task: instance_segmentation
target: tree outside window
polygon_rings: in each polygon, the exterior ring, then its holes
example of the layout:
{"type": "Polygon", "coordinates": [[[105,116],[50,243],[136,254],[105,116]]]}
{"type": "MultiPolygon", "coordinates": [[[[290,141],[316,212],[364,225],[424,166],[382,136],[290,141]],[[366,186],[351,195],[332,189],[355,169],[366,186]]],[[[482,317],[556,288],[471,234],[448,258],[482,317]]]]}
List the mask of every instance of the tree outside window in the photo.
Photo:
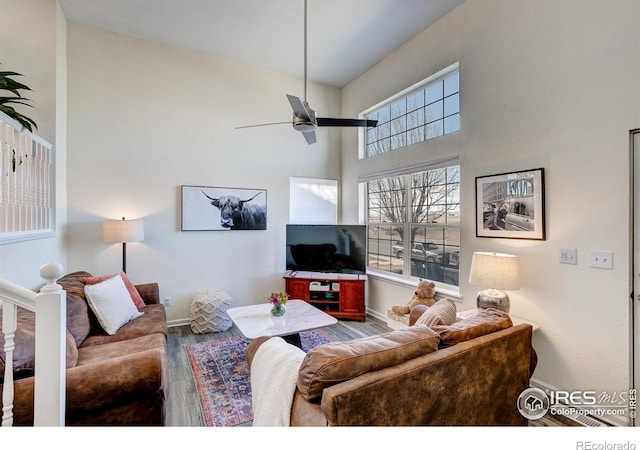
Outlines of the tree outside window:
{"type": "Polygon", "coordinates": [[[459,198],[460,184],[459,165],[427,171],[378,179],[367,182],[367,208],[369,231],[369,266],[375,269],[401,274],[406,276],[425,278],[451,285],[459,286],[458,263],[460,247],[459,228],[460,203],[459,198]]]}
{"type": "Polygon", "coordinates": [[[365,157],[373,157],[420,142],[458,131],[460,127],[460,114],[459,71],[455,69],[440,77],[433,80],[425,80],[423,84],[410,93],[388,103],[366,114],[366,118],[378,121],[377,127],[368,128],[366,134],[365,157]]]}

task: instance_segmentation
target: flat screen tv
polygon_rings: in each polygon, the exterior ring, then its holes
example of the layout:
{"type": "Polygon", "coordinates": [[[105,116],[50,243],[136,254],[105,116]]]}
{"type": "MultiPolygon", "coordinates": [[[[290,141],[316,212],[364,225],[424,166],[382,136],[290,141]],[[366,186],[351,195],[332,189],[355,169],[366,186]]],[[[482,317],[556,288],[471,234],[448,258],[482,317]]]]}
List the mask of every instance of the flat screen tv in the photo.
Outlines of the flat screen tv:
{"type": "Polygon", "coordinates": [[[290,271],[306,271],[332,273],[343,273],[362,274],[366,273],[367,254],[366,249],[367,236],[366,231],[366,225],[300,225],[288,224],[286,230],[286,269],[290,271]]]}

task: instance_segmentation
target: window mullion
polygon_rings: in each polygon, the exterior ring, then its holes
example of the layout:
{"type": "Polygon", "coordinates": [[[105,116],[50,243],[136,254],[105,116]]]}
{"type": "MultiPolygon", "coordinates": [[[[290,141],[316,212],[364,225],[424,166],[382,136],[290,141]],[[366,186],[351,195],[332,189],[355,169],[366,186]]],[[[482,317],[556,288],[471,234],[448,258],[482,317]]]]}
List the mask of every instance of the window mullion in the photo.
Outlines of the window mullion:
{"type": "Polygon", "coordinates": [[[405,250],[403,260],[403,274],[410,277],[411,271],[411,259],[412,253],[411,230],[412,205],[411,198],[411,174],[404,175],[405,183],[405,215],[403,227],[403,246],[405,250]]]}

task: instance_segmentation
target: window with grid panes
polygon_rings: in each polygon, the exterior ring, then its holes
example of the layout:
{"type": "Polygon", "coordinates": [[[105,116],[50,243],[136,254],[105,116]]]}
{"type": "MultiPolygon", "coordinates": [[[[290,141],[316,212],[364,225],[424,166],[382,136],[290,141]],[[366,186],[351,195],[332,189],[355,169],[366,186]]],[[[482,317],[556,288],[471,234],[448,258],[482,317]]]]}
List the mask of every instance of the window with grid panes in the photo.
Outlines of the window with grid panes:
{"type": "Polygon", "coordinates": [[[364,114],[367,119],[378,120],[378,127],[368,128],[365,134],[365,148],[364,157],[371,157],[460,130],[460,110],[459,73],[457,64],[427,79],[410,89],[408,93],[403,93],[371,111],[364,114]]]}
{"type": "Polygon", "coordinates": [[[459,275],[458,264],[460,252],[460,170],[458,164],[415,172],[408,169],[395,175],[377,178],[373,177],[365,182],[366,208],[368,231],[368,268],[401,275],[405,277],[424,278],[451,286],[459,286],[459,275]]]}

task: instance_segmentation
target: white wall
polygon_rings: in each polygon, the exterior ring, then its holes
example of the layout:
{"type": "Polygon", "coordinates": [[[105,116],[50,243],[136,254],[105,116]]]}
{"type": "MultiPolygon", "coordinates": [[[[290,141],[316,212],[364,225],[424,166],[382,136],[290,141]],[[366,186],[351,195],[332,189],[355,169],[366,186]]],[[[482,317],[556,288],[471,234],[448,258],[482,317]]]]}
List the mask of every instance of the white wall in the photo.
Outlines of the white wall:
{"type": "MultiPolygon", "coordinates": [[[[473,251],[502,251],[519,255],[521,263],[521,290],[510,292],[513,314],[535,321],[542,327],[533,339],[540,359],[534,378],[558,388],[625,391],[630,384],[629,303],[630,270],[629,257],[630,227],[629,131],[640,126],[640,84],[636,81],[640,70],[640,28],[636,25],[640,12],[640,2],[621,0],[606,2],[592,0],[517,2],[509,0],[469,0],[343,89],[343,115],[353,115],[459,60],[461,80],[461,130],[457,133],[367,161],[357,161],[355,138],[343,136],[343,214],[347,220],[357,219],[357,176],[389,166],[400,166],[447,155],[459,155],[461,164],[462,242],[461,279],[462,309],[474,308],[476,288],[466,282],[473,251]],[[545,168],[547,241],[475,238],[475,177],[479,176],[541,167],[545,168]],[[609,250],[614,252],[614,270],[601,270],[588,267],[589,250],[609,250]],[[560,247],[578,248],[578,265],[562,265],[558,262],[560,247]]],[[[368,307],[383,314],[390,305],[410,299],[411,289],[371,279],[368,307]]]]}
{"type": "Polygon", "coordinates": [[[64,133],[66,128],[64,86],[65,19],[55,2],[48,0],[0,0],[0,10],[3,18],[0,30],[0,70],[18,72],[24,76],[15,78],[32,89],[24,96],[34,101],[34,108],[16,108],[22,113],[33,119],[39,127],[35,132],[53,145],[56,156],[56,237],[18,243],[0,245],[0,277],[32,289],[37,289],[43,284],[38,272],[41,265],[53,261],[66,265],[66,253],[64,247],[64,233],[66,226],[66,146],[64,133]]]}
{"type": "MultiPolygon", "coordinates": [[[[162,297],[171,296],[174,304],[166,310],[171,324],[189,318],[189,307],[194,294],[205,289],[222,289],[230,293],[236,306],[262,302],[271,290],[284,290],[285,226],[288,220],[289,176],[340,177],[339,131],[318,130],[318,142],[309,147],[302,136],[288,125],[235,130],[236,126],[291,120],[291,110],[285,94],[302,95],[301,80],[70,23],[68,28],[69,126],[68,186],[69,190],[69,269],[86,270],[94,274],[112,273],[121,270],[121,246],[102,243],[102,222],[123,217],[145,220],[145,241],[127,245],[127,273],[135,283],[158,281],[162,297]],[[267,231],[180,231],[180,185],[267,189],[268,216],[267,231]]],[[[334,115],[339,112],[339,90],[311,85],[307,99],[321,114],[334,115]]]]}

